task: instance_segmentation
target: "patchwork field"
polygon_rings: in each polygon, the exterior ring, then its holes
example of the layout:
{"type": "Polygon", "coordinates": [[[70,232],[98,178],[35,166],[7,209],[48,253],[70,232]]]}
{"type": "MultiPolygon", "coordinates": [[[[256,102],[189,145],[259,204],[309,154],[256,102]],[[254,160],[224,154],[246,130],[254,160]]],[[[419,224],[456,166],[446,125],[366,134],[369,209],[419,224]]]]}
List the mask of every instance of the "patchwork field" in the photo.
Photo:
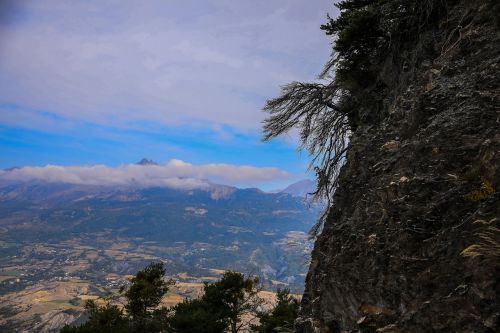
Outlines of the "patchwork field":
{"type": "MultiPolygon", "coordinates": [[[[168,276],[176,282],[162,302],[165,306],[172,306],[186,298],[198,297],[202,292],[203,282],[212,282],[218,279],[225,270],[216,267],[198,268],[185,271],[185,267],[165,258],[165,254],[191,252],[198,248],[208,248],[210,244],[195,244],[190,249],[183,243],[168,247],[161,246],[154,242],[144,242],[140,239],[130,239],[118,238],[111,240],[110,234],[103,233],[94,235],[91,242],[87,237],[79,237],[56,244],[47,243],[29,244],[1,242],[1,247],[11,255],[0,257],[0,332],[57,332],[59,328],[66,323],[77,323],[84,320],[84,305],[86,300],[94,300],[100,304],[110,302],[120,306],[125,301],[119,293],[119,287],[127,284],[134,273],[150,262],[162,261],[166,265],[168,276]]],[[[295,287],[286,281],[262,278],[266,291],[262,291],[260,296],[266,300],[265,306],[271,306],[274,301],[274,290],[278,287],[295,287]]],[[[305,239],[305,234],[292,232],[281,242],[293,247],[295,243],[305,239]]],[[[252,260],[256,260],[257,253],[251,253],[252,260]]]]}
{"type": "MultiPolygon", "coordinates": [[[[319,208],[301,198],[281,193],[265,193],[257,189],[237,189],[214,185],[214,189],[186,191],[163,188],[111,188],[45,184],[20,184],[0,188],[0,332],[56,332],[62,324],[83,320],[82,311],[86,299],[94,299],[100,302],[122,303],[118,291],[132,275],[152,262],[164,262],[168,277],[178,282],[164,299],[165,305],[173,305],[185,298],[198,296],[204,283],[216,280],[224,270],[233,270],[260,277],[264,290],[273,291],[280,287],[289,287],[293,293],[301,293],[312,247],[307,232],[316,218],[319,208]]],[[[262,294],[272,301],[272,294],[262,294]]]]}

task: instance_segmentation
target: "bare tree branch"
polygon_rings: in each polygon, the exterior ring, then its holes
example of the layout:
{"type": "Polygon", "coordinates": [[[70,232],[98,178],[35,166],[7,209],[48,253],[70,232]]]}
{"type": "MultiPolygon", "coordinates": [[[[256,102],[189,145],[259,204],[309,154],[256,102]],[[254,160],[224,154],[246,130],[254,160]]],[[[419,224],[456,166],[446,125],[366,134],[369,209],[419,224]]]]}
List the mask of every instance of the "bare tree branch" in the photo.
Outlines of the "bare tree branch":
{"type": "MultiPolygon", "coordinates": [[[[269,114],[268,118],[263,121],[263,139],[266,141],[283,134],[294,128],[299,129],[300,141],[300,149],[307,150],[311,157],[310,168],[315,170],[317,178],[317,187],[314,197],[326,199],[329,205],[336,187],[338,175],[345,160],[350,129],[347,114],[336,104],[341,96],[341,91],[333,81],[329,84],[293,82],[283,87],[281,95],[268,101],[263,110],[269,114]]],[[[319,231],[326,215],[326,211],[311,231],[314,237],[319,231]]]]}

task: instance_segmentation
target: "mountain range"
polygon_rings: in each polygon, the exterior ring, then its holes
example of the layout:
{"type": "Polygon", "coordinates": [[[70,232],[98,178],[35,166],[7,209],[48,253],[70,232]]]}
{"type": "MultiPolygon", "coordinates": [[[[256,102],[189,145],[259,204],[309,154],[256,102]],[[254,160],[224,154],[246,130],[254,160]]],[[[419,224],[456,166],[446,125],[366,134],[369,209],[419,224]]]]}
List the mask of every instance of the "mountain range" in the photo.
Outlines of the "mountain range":
{"type": "MultiPolygon", "coordinates": [[[[11,245],[4,251],[20,257],[26,244],[73,244],[105,251],[117,243],[127,243],[130,254],[141,247],[146,254],[168,262],[167,268],[171,274],[186,272],[192,276],[203,276],[207,269],[231,269],[258,275],[271,285],[271,281],[288,284],[297,291],[302,288],[311,246],[307,233],[315,220],[321,205],[310,202],[302,195],[311,191],[311,181],[301,181],[277,193],[267,193],[256,188],[242,189],[232,186],[210,183],[205,187],[187,189],[173,188],[165,186],[132,186],[88,185],[32,180],[25,182],[11,182],[0,184],[0,241],[11,245]]],[[[150,259],[127,261],[118,256],[106,256],[106,263],[97,261],[89,263],[87,270],[73,273],[81,279],[99,279],[99,271],[105,265],[114,273],[131,274],[150,259]]],[[[143,159],[137,164],[144,165],[157,165],[154,161],[143,159]]],[[[4,266],[12,263],[5,256],[1,259],[4,266]]],[[[43,276],[48,277],[54,275],[46,271],[43,276]]]]}

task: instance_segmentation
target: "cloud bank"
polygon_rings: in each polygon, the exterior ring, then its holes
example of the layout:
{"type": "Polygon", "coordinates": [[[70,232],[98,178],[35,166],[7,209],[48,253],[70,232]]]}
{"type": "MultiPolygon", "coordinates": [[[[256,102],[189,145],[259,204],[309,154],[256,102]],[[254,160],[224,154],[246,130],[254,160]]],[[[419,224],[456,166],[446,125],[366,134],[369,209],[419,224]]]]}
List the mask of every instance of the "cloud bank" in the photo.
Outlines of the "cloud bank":
{"type": "Polygon", "coordinates": [[[49,123],[85,121],[89,123],[124,127],[137,126],[142,120],[170,125],[187,124],[207,127],[224,124],[241,129],[257,129],[263,116],[260,110],[267,98],[276,95],[279,86],[292,80],[308,79],[319,72],[330,51],[327,38],[318,26],[326,20],[326,12],[333,8],[331,0],[321,0],[310,2],[300,0],[204,1],[189,0],[179,1],[74,1],[48,0],[44,1],[10,1],[11,6],[5,8],[0,21],[0,76],[5,84],[0,91],[0,102],[5,104],[0,111],[0,122],[13,125],[43,128],[49,123]]]}
{"type": "Polygon", "coordinates": [[[223,164],[206,164],[196,165],[179,160],[173,159],[162,165],[145,165],[129,164],[112,167],[104,165],[82,166],[69,166],[49,165],[42,167],[25,167],[8,170],[0,170],[0,180],[17,182],[38,181],[57,183],[64,183],[85,185],[120,186],[139,186],[143,187],[158,186],[188,189],[209,187],[211,183],[239,186],[253,186],[257,183],[279,180],[289,178],[289,174],[281,169],[272,167],[259,167],[243,165],[223,164]]]}

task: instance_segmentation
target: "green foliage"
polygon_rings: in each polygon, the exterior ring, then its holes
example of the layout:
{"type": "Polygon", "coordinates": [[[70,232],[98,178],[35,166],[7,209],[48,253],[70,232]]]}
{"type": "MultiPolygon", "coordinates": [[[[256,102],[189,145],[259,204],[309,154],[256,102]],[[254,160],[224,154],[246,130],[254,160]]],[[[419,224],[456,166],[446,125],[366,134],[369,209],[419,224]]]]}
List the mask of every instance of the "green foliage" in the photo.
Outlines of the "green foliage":
{"type": "Polygon", "coordinates": [[[103,332],[116,333],[123,333],[130,332],[128,319],[124,316],[123,311],[114,305],[98,306],[94,301],[90,300],[86,302],[85,308],[89,318],[87,322],[79,326],[73,327],[66,325],[59,331],[62,333],[99,333],[103,332]]]}
{"type": "Polygon", "coordinates": [[[149,316],[151,311],[159,305],[163,296],[167,293],[172,282],[164,280],[165,270],[163,263],[152,263],[143,270],[138,272],[131,280],[131,284],[124,294],[128,301],[125,307],[129,315],[134,318],[141,318],[149,316]]]}
{"type": "Polygon", "coordinates": [[[326,34],[336,37],[333,47],[333,55],[326,65],[322,77],[332,73],[334,83],[343,92],[336,102],[339,108],[349,115],[350,124],[353,130],[362,125],[377,122],[387,114],[382,101],[388,96],[389,85],[397,81],[396,77],[410,61],[414,62],[418,59],[408,59],[407,52],[414,47],[422,32],[435,26],[439,18],[446,12],[447,0],[345,0],[336,4],[340,12],[340,16],[335,19],[328,17],[328,22],[320,27],[326,34]]]}
{"type": "Polygon", "coordinates": [[[200,299],[186,300],[170,309],[160,306],[162,297],[167,293],[172,281],[165,281],[165,269],[162,263],[152,263],[138,273],[130,280],[131,284],[128,288],[121,290],[127,299],[124,312],[115,305],[98,306],[92,301],[87,302],[86,308],[89,318],[87,322],[77,327],[65,326],[60,333],[96,333],[100,332],[119,333],[137,332],[146,333],[158,333],[162,332],[181,333],[222,333],[228,330],[233,333],[240,332],[243,327],[240,317],[255,312],[261,301],[258,295],[258,278],[246,277],[240,273],[231,271],[225,272],[220,280],[210,284],[206,283],[204,287],[204,294],[200,299]]]}
{"type": "Polygon", "coordinates": [[[343,11],[339,18],[334,20],[329,17],[329,22],[321,27],[329,35],[337,35],[337,39],[333,48],[337,55],[336,81],[343,82],[344,89],[351,90],[368,87],[372,84],[376,77],[375,68],[380,52],[378,49],[379,37],[383,34],[378,24],[379,17],[376,11],[371,8],[376,1],[364,1],[346,2],[344,1],[336,6],[343,11]]]}
{"type": "Polygon", "coordinates": [[[229,324],[226,318],[218,311],[204,300],[200,299],[189,300],[185,299],[182,303],[177,304],[173,309],[174,313],[169,320],[169,332],[184,333],[224,333],[229,324]]]}
{"type": "Polygon", "coordinates": [[[258,283],[258,278],[247,278],[240,273],[229,271],[224,273],[220,280],[210,284],[206,283],[204,288],[205,294],[202,299],[219,310],[223,316],[228,318],[233,322],[239,322],[239,318],[242,314],[254,309],[254,301],[258,291],[257,287],[258,283]]]}
{"type": "Polygon", "coordinates": [[[260,312],[258,315],[259,321],[259,325],[252,325],[251,327],[252,331],[260,333],[292,332],[294,322],[298,315],[299,303],[297,299],[290,295],[289,289],[284,289],[278,289],[276,296],[277,296],[277,303],[273,309],[269,312],[260,312]]]}
{"type": "Polygon", "coordinates": [[[131,284],[124,293],[127,300],[126,308],[132,331],[137,332],[158,332],[162,331],[166,324],[166,314],[168,311],[164,308],[158,308],[163,297],[168,292],[169,286],[174,282],[170,281],[165,281],[165,269],[163,263],[152,263],[144,269],[140,271],[130,280],[131,284]]]}
{"type": "Polygon", "coordinates": [[[420,1],[406,0],[345,0],[335,5],[342,11],[337,19],[328,18],[328,22],[320,27],[328,34],[337,37],[333,47],[335,56],[330,60],[325,71],[335,70],[335,81],[338,86],[347,92],[343,100],[339,101],[341,106],[346,105],[353,121],[351,122],[355,127],[359,121],[372,121],[380,116],[355,114],[364,108],[369,108],[372,113],[383,113],[380,103],[387,93],[386,88],[387,82],[381,75],[387,65],[397,72],[406,60],[402,55],[405,50],[411,48],[422,32],[437,23],[437,18],[445,12],[446,6],[446,0],[424,0],[420,1]]]}
{"type": "Polygon", "coordinates": [[[135,277],[131,279],[131,285],[127,288],[121,289],[127,299],[126,309],[125,313],[115,305],[98,306],[92,301],[88,301],[85,308],[89,318],[87,322],[79,326],[70,327],[66,326],[61,329],[61,333],[99,333],[104,332],[115,333],[136,332],[149,333],[164,332],[167,326],[168,310],[162,307],[158,308],[162,298],[168,291],[171,281],[165,281],[165,271],[163,263],[153,263],[137,273],[135,277]]]}
{"type": "Polygon", "coordinates": [[[237,272],[229,271],[224,273],[221,279],[213,283],[205,283],[204,288],[204,294],[200,299],[190,300],[186,300],[173,308],[174,313],[169,320],[171,332],[188,332],[192,333],[201,332],[224,332],[228,329],[233,333],[239,332],[243,327],[241,320],[243,315],[254,313],[262,301],[257,295],[259,290],[257,278],[247,277],[237,272]]]}

